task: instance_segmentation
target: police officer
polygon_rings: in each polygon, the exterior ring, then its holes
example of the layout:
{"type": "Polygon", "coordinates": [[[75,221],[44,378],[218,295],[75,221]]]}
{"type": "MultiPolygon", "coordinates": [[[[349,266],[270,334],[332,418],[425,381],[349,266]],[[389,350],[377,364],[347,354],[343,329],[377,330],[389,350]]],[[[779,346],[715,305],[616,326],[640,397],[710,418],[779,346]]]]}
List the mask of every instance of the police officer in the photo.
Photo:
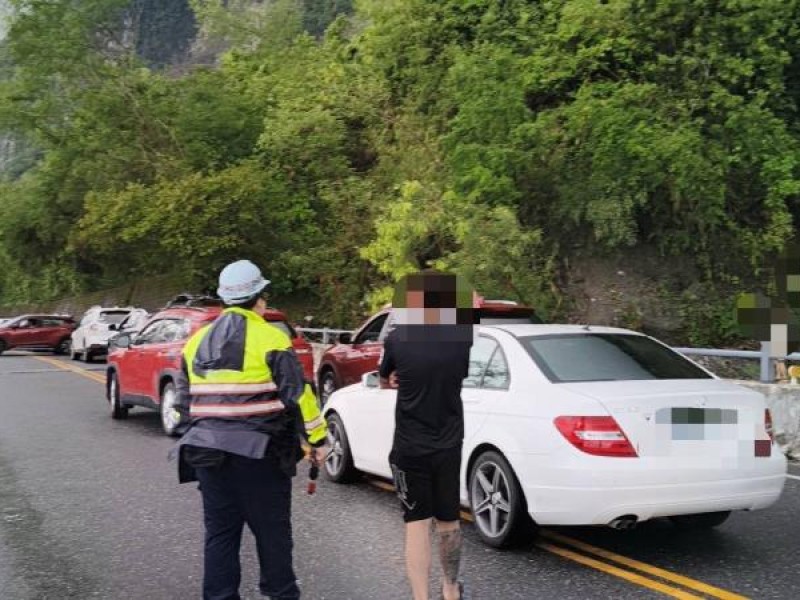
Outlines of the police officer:
{"type": "Polygon", "coordinates": [[[295,355],[289,337],[260,317],[266,305],[263,293],[269,284],[255,264],[242,259],[225,267],[220,274],[218,294],[228,306],[214,322],[195,333],[184,347],[176,408],[179,424],[176,431],[184,435],[170,454],[179,459],[179,482],[198,481],[204,505],[205,538],[203,600],[239,600],[240,577],[239,549],[245,522],[255,536],[260,566],[260,592],[271,599],[289,600],[301,597],[292,564],[291,499],[291,480],[303,455],[299,433],[305,432],[315,458],[326,437],[326,425],[309,382],[305,382],[301,365],[295,355]]]}

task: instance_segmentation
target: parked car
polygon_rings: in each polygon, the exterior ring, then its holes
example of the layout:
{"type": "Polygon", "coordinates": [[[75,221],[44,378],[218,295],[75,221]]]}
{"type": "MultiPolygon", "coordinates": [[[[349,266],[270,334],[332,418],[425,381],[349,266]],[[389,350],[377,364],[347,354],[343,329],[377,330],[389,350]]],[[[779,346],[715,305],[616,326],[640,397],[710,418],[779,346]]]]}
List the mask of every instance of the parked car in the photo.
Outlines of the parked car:
{"type": "MultiPolygon", "coordinates": [[[[321,357],[318,372],[318,387],[323,404],[336,389],[358,382],[365,373],[375,370],[383,349],[383,343],[388,333],[393,327],[392,307],[387,307],[371,317],[358,328],[354,334],[340,334],[337,344],[326,350],[321,357]]],[[[483,324],[505,323],[534,324],[542,322],[533,308],[520,305],[513,301],[499,300],[485,300],[481,298],[476,310],[479,322],[483,324]]]]}
{"type": "Polygon", "coordinates": [[[64,315],[30,314],[13,318],[0,325],[0,354],[10,349],[51,350],[57,354],[67,354],[70,350],[70,336],[76,325],[72,317],[64,315]]]}
{"type": "Polygon", "coordinates": [[[96,357],[106,355],[108,350],[108,340],[114,333],[114,327],[120,324],[132,311],[133,307],[108,307],[94,306],[85,312],[79,325],[71,334],[71,348],[70,355],[73,360],[81,359],[88,363],[96,357]]]}
{"type": "MultiPolygon", "coordinates": [[[[117,339],[109,354],[106,380],[106,393],[112,418],[125,419],[131,407],[140,406],[160,411],[162,426],[166,435],[172,435],[176,424],[171,416],[176,396],[175,386],[176,376],[180,367],[181,351],[187,339],[200,328],[216,319],[222,309],[217,306],[181,306],[165,309],[153,315],[139,332],[134,334],[123,333],[117,339]]],[[[270,324],[279,328],[289,336],[309,381],[313,381],[313,361],[311,348],[307,341],[297,334],[281,311],[269,307],[262,315],[270,324]]]]}
{"type": "MultiPolygon", "coordinates": [[[[653,338],[625,329],[560,325],[482,325],[470,356],[469,372],[462,394],[465,418],[461,488],[461,503],[472,510],[479,535],[486,544],[502,548],[539,525],[608,525],[621,530],[655,517],[668,517],[679,527],[714,527],[724,522],[732,511],[763,509],[774,503],[782,493],[788,462],[772,439],[771,417],[761,394],[720,379],[653,338]]],[[[396,391],[377,387],[377,373],[369,373],[359,383],[334,392],[325,407],[333,449],[323,468],[332,481],[346,482],[360,471],[388,478],[392,475],[388,461],[394,426],[396,391]]]]}
{"type": "Polygon", "coordinates": [[[114,345],[115,340],[123,333],[131,334],[136,333],[145,325],[151,315],[147,310],[140,308],[133,308],[130,312],[119,324],[108,326],[112,333],[108,340],[108,352],[114,345]]]}

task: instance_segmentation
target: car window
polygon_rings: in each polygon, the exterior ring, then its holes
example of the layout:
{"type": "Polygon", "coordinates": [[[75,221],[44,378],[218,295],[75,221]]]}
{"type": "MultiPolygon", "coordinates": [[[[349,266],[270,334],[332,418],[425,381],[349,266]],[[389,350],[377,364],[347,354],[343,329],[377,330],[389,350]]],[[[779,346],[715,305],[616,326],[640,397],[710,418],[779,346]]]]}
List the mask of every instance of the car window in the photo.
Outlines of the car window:
{"type": "Polygon", "coordinates": [[[484,374],[497,346],[497,342],[490,338],[484,336],[480,336],[473,345],[470,351],[468,374],[463,381],[463,387],[475,388],[480,387],[484,374]]]}
{"type": "Polygon", "coordinates": [[[510,379],[508,364],[502,349],[497,345],[484,374],[481,387],[489,389],[507,389],[509,385],[510,379]]]}
{"type": "Polygon", "coordinates": [[[587,333],[523,337],[519,340],[546,376],[553,382],[621,381],[630,380],[671,379],[709,379],[710,375],[679,354],[646,336],[626,334],[598,334],[587,333]]]}
{"type": "Polygon", "coordinates": [[[128,315],[130,311],[104,311],[98,314],[98,322],[108,324],[118,324],[122,322],[128,315]]]}
{"type": "Polygon", "coordinates": [[[136,336],[136,340],[137,344],[150,344],[159,342],[163,332],[166,322],[165,320],[159,320],[151,323],[136,336]]]}
{"type": "Polygon", "coordinates": [[[395,328],[396,322],[396,317],[394,311],[390,311],[384,323],[384,325],[378,338],[380,342],[384,342],[389,333],[395,328]]]}
{"type": "Polygon", "coordinates": [[[155,335],[152,343],[169,343],[181,339],[184,333],[183,322],[182,320],[172,319],[162,321],[162,326],[155,335]]]}
{"type": "Polygon", "coordinates": [[[384,324],[388,316],[388,312],[384,314],[380,315],[371,321],[358,335],[354,342],[356,344],[374,343],[378,342],[384,324]]]}
{"type": "Polygon", "coordinates": [[[59,327],[62,325],[62,321],[60,319],[50,318],[45,318],[43,319],[42,320],[42,326],[45,327],[59,327]]]}

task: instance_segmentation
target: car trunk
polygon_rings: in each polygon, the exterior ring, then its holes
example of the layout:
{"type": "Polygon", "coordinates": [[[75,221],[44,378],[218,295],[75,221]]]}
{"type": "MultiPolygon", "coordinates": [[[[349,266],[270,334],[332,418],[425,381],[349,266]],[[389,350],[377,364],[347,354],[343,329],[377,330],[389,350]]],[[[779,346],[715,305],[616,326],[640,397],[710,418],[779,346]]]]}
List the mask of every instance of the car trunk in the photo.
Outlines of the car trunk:
{"type": "Polygon", "coordinates": [[[765,407],[763,398],[758,394],[719,380],[650,380],[572,383],[560,384],[564,389],[598,400],[617,422],[633,445],[639,457],[684,457],[706,467],[736,465],[741,459],[755,457],[758,452],[770,452],[764,419],[765,407]],[[754,440],[762,440],[760,445],[754,440]]]}

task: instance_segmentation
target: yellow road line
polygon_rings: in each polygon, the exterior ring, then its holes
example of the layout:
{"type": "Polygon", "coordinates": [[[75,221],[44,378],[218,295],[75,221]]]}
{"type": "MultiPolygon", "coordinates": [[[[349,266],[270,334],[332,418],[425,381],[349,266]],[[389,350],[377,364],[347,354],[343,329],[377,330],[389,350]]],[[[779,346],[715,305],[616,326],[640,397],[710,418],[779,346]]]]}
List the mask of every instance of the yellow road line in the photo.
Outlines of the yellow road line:
{"type": "Polygon", "coordinates": [[[33,357],[37,360],[42,361],[57,367],[63,370],[69,371],[83,376],[100,383],[105,383],[105,377],[99,374],[88,371],[79,367],[50,358],[46,357],[33,357]]]}
{"type": "Polygon", "coordinates": [[[536,546],[542,549],[568,559],[636,584],[659,592],[674,598],[685,600],[702,600],[702,596],[697,596],[657,581],[583,555],[564,548],[543,542],[537,542],[536,546]]]}
{"type": "MultiPolygon", "coordinates": [[[[637,560],[629,558],[546,529],[541,529],[539,533],[541,537],[565,545],[571,546],[582,551],[648,574],[703,594],[722,600],[746,600],[748,598],[637,560]]],[[[542,549],[579,563],[661,592],[676,598],[695,599],[700,597],[657,581],[561,547],[545,542],[537,542],[536,546],[542,549]]],[[[395,487],[384,481],[368,478],[369,484],[383,490],[394,492],[395,487]]],[[[460,517],[465,521],[474,522],[474,516],[467,510],[460,510],[460,517]]]]}
{"type": "Polygon", "coordinates": [[[721,600],[747,600],[747,597],[739,595],[658,567],[629,558],[549,530],[541,530],[540,535],[549,540],[573,547],[585,553],[601,557],[605,559],[668,581],[721,600]]]}

